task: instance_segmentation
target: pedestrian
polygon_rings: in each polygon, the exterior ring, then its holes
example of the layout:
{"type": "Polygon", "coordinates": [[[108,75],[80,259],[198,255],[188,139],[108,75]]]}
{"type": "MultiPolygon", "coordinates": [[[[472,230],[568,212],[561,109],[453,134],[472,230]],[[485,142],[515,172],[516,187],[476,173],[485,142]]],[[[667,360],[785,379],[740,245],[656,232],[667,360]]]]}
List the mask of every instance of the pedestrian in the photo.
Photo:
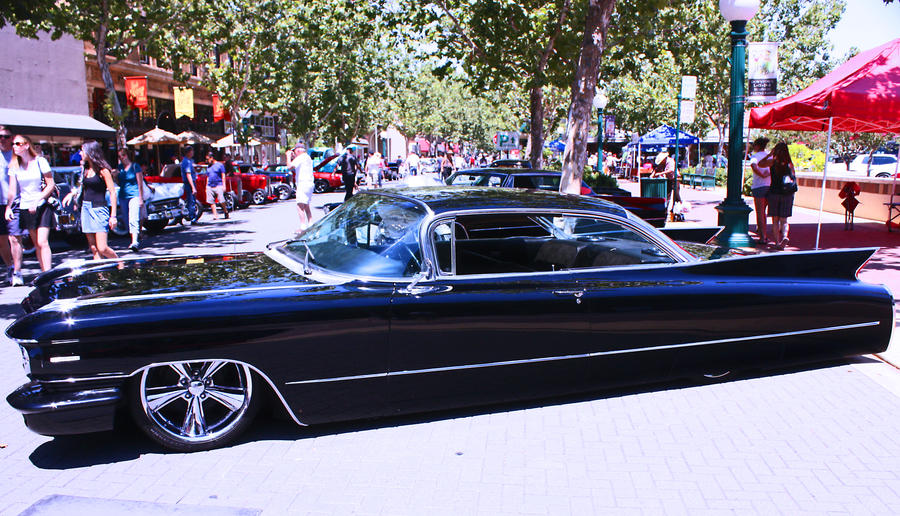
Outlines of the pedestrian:
{"type": "Polygon", "coordinates": [[[80,188],[68,194],[62,203],[80,202],[81,207],[80,212],[81,228],[86,237],[94,259],[109,258],[118,258],[117,253],[108,246],[108,230],[117,227],[117,198],[115,188],[114,170],[106,161],[99,143],[95,141],[88,141],[82,147],[82,160],[83,176],[80,188]],[[110,201],[107,205],[107,194],[110,201]]]}
{"type": "Polygon", "coordinates": [[[669,212],[673,212],[676,203],[681,203],[680,193],[678,187],[677,174],[674,160],[666,150],[657,154],[655,161],[655,166],[653,166],[650,178],[666,178],[667,191],[666,202],[669,212]]]}
{"type": "Polygon", "coordinates": [[[446,153],[442,153],[440,160],[440,167],[441,175],[442,179],[446,181],[453,172],[453,164],[452,162],[446,153]]]}
{"type": "Polygon", "coordinates": [[[218,220],[217,204],[221,202],[224,219],[229,219],[229,213],[225,198],[225,192],[226,170],[224,165],[214,154],[214,152],[210,152],[207,156],[207,183],[205,195],[207,203],[211,206],[212,216],[214,220],[218,220]]]}
{"type": "MultiPolygon", "coordinates": [[[[21,233],[17,219],[9,221],[5,220],[0,225],[0,256],[7,268],[5,278],[8,283],[12,284],[15,271],[21,267],[22,250],[19,245],[18,252],[19,267],[15,266],[13,251],[18,242],[14,235],[21,233]]],[[[0,124],[0,204],[0,213],[6,213],[9,184],[8,167],[13,155],[13,133],[6,127],[0,124]]]]}
{"type": "Polygon", "coordinates": [[[140,244],[139,240],[141,221],[144,216],[144,201],[142,193],[145,188],[143,173],[140,166],[133,162],[133,150],[125,148],[118,150],[119,163],[118,167],[119,193],[119,204],[128,221],[128,228],[131,238],[131,243],[129,247],[133,252],[138,252],[140,244]]]}
{"type": "Polygon", "coordinates": [[[192,146],[186,146],[182,152],[182,159],[180,165],[181,177],[184,185],[186,197],[186,207],[190,223],[193,224],[197,222],[201,213],[197,202],[196,173],[194,162],[193,160],[194,150],[192,146]]]}
{"type": "Polygon", "coordinates": [[[338,169],[341,174],[345,190],[345,195],[344,200],[345,202],[352,197],[356,183],[356,174],[359,167],[358,161],[350,148],[346,148],[338,163],[338,169]]]}
{"type": "Polygon", "coordinates": [[[797,190],[795,171],[790,155],[787,144],[780,141],[773,149],[771,156],[772,160],[769,168],[771,181],[768,193],[768,206],[769,214],[772,218],[773,241],[776,249],[783,249],[790,244],[788,219],[792,214],[794,194],[797,190]]]}
{"type": "Polygon", "coordinates": [[[312,160],[308,153],[306,144],[301,140],[295,144],[293,158],[290,164],[295,173],[296,181],[296,200],[300,222],[300,232],[305,231],[308,227],[312,220],[312,215],[310,205],[314,188],[314,174],[312,160]]]}
{"type": "Polygon", "coordinates": [[[369,189],[370,188],[375,188],[376,183],[381,187],[381,171],[383,164],[380,153],[373,151],[369,151],[369,155],[366,161],[365,169],[369,189]]]}
{"type": "Polygon", "coordinates": [[[420,159],[417,153],[413,151],[411,151],[408,156],[406,162],[409,174],[414,176],[418,174],[418,171],[420,159]]]}
{"type": "Polygon", "coordinates": [[[458,171],[466,168],[465,160],[461,155],[457,154],[452,154],[452,160],[454,171],[458,171]]]}
{"type": "Polygon", "coordinates": [[[765,150],[769,142],[769,138],[759,137],[752,144],[752,153],[750,157],[750,166],[752,173],[751,192],[754,202],[754,207],[756,214],[756,231],[759,242],[763,245],[767,245],[767,198],[771,182],[770,173],[771,156],[765,150]]]}
{"type": "MultiPolygon", "coordinates": [[[[51,250],[49,244],[49,233],[54,224],[52,207],[47,201],[56,189],[51,169],[47,160],[38,154],[28,136],[16,135],[13,140],[13,154],[8,165],[9,187],[7,194],[7,203],[5,215],[7,221],[14,221],[13,202],[19,196],[18,220],[21,230],[28,231],[34,244],[37,258],[42,272],[51,269],[51,250]]],[[[20,257],[18,263],[14,263],[14,272],[11,282],[13,286],[23,285],[20,257]]],[[[22,233],[16,236],[21,250],[22,233]]]]}

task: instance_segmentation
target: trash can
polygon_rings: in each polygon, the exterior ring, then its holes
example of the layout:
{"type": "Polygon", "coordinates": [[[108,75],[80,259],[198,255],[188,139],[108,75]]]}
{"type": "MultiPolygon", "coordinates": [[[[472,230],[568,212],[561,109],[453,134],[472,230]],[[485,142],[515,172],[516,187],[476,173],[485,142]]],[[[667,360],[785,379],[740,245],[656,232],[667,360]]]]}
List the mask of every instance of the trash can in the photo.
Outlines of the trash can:
{"type": "Polygon", "coordinates": [[[646,198],[666,198],[667,190],[667,178],[642,178],[640,181],[640,185],[641,197],[646,198]]]}

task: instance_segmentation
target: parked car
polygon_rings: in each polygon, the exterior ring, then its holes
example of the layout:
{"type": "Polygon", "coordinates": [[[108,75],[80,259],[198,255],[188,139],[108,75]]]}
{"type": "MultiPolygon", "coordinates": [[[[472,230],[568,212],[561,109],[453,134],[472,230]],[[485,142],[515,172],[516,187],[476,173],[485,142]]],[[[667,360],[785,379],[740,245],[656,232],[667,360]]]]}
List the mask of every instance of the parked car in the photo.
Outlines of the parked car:
{"type": "Polygon", "coordinates": [[[501,159],[495,160],[489,165],[489,168],[511,168],[528,169],[532,168],[530,161],[526,160],[516,159],[501,159]]]}
{"type": "Polygon", "coordinates": [[[274,201],[279,199],[279,192],[270,186],[270,177],[256,168],[249,164],[235,161],[234,166],[241,181],[241,185],[240,189],[242,193],[241,202],[257,205],[261,205],[267,202],[274,201]]]}
{"type": "Polygon", "coordinates": [[[343,186],[343,180],[342,175],[337,170],[337,159],[338,155],[332,154],[326,158],[314,164],[314,193],[324,193],[332,191],[343,186]]]}
{"type": "Polygon", "coordinates": [[[849,168],[849,172],[853,173],[864,174],[872,177],[889,178],[897,172],[897,156],[888,154],[864,154],[859,155],[850,162],[849,168]]]}
{"type": "MultiPolygon", "coordinates": [[[[541,170],[487,169],[472,169],[458,172],[450,176],[447,181],[447,185],[464,185],[533,189],[558,191],[561,180],[561,172],[541,170]]],[[[651,197],[632,197],[629,191],[619,188],[608,188],[598,192],[593,191],[589,185],[582,183],[581,190],[581,195],[596,196],[617,203],[658,228],[666,225],[666,199],[651,197]]]]}
{"type": "MultiPolygon", "coordinates": [[[[894,301],[885,286],[861,283],[855,275],[876,249],[856,249],[762,254],[709,260],[691,254],[715,257],[719,248],[676,242],[618,205],[596,198],[537,191],[445,186],[413,189],[387,189],[360,193],[297,237],[255,253],[66,262],[39,276],[22,304],[27,313],[6,330],[21,350],[28,381],[6,398],[33,431],[50,436],[110,430],[119,415],[130,414],[145,433],[162,446],[181,452],[224,446],[247,428],[267,400],[302,425],[533,399],[616,386],[810,362],[885,351],[893,331],[894,301]]],[[[702,242],[716,233],[716,228],[694,231],[702,242]]]]}

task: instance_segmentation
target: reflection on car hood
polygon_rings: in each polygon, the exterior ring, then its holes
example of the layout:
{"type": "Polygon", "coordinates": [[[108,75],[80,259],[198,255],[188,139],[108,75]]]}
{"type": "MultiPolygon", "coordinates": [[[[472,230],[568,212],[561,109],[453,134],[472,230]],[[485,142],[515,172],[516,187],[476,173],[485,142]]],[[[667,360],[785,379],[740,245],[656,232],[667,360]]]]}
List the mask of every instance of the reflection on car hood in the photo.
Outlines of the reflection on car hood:
{"type": "Polygon", "coordinates": [[[29,313],[57,299],[85,299],[174,294],[193,292],[210,292],[250,288],[260,288],[295,285],[312,282],[302,276],[289,270],[261,253],[238,253],[234,254],[171,257],[129,260],[110,260],[99,262],[72,262],[61,265],[35,279],[35,288],[23,302],[23,308],[29,313]]]}

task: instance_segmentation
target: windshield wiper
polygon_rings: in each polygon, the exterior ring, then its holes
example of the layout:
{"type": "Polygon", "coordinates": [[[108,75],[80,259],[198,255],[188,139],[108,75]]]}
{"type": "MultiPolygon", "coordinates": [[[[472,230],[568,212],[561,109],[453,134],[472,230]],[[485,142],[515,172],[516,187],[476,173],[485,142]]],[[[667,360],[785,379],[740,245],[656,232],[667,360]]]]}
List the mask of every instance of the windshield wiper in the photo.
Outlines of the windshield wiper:
{"type": "Polygon", "coordinates": [[[305,257],[304,255],[303,270],[304,274],[311,274],[312,270],[309,266],[309,259],[311,258],[315,261],[315,257],[307,243],[307,239],[299,239],[295,240],[303,244],[305,248],[306,252],[305,257]]]}

